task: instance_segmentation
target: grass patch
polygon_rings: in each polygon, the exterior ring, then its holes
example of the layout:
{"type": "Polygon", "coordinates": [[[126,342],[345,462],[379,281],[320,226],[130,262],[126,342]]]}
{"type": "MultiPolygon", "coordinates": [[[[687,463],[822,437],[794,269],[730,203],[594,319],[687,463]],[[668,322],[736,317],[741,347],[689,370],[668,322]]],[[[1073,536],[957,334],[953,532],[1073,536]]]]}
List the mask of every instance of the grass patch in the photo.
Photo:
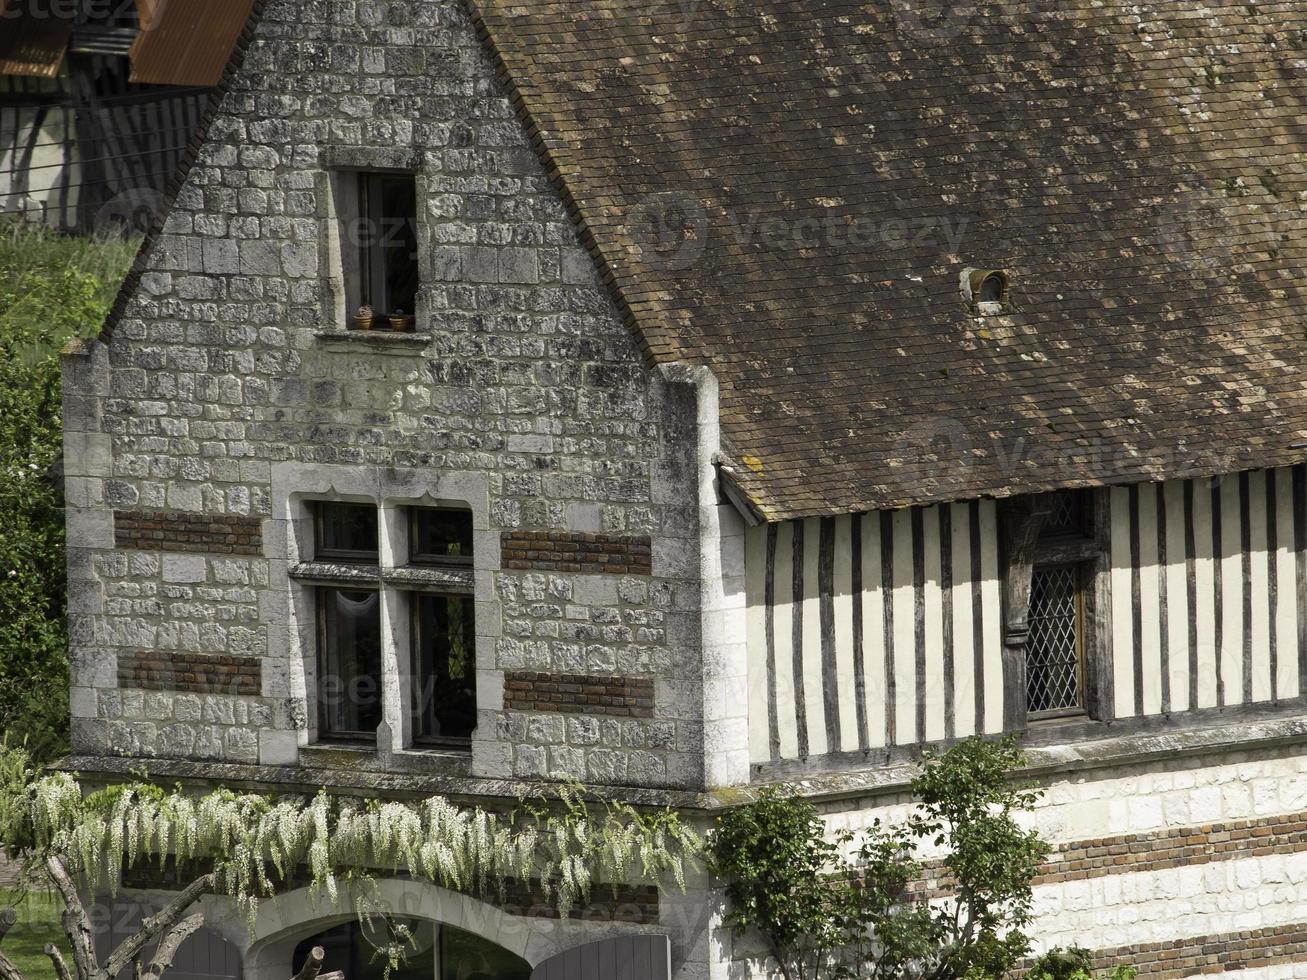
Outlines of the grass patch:
{"type": "Polygon", "coordinates": [[[17,922],[0,943],[0,949],[29,980],[57,980],[51,960],[43,951],[47,943],[55,943],[71,968],[72,960],[68,945],[59,923],[63,905],[52,892],[30,891],[24,894],[13,889],[0,889],[0,908],[14,908],[18,916],[17,922]]]}
{"type": "Polygon", "coordinates": [[[91,336],[98,330],[139,247],[139,241],[96,237],[73,237],[58,234],[38,225],[10,219],[0,221],[0,341],[29,363],[56,352],[72,336],[91,336]]]}

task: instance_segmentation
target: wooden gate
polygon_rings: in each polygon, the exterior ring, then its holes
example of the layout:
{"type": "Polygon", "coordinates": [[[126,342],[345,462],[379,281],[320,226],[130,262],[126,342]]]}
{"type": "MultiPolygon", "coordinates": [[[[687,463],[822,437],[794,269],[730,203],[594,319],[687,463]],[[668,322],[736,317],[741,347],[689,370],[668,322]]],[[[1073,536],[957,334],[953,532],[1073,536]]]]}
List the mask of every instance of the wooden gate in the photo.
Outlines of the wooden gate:
{"type": "Polygon", "coordinates": [[[531,980],[670,980],[670,940],[665,936],[638,935],[616,937],[574,948],[543,962],[532,971],[531,980]]]}

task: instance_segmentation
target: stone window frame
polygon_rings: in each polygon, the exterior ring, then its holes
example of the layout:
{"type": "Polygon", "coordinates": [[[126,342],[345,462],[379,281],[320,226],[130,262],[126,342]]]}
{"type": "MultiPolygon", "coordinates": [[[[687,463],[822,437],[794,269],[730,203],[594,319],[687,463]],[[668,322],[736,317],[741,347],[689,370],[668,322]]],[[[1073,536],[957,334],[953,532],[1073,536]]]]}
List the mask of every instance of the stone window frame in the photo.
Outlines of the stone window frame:
{"type": "Polygon", "coordinates": [[[298,743],[301,749],[318,744],[317,689],[318,626],[316,592],[324,583],[340,587],[345,581],[324,582],[312,558],[315,539],[314,503],[322,500],[372,504],[378,508],[382,573],[370,580],[382,593],[382,687],[384,732],[379,734],[375,752],[381,759],[455,754],[466,757],[468,749],[414,745],[411,714],[410,604],[401,593],[440,587],[435,580],[451,570],[407,567],[409,509],[416,507],[454,507],[472,511],[473,531],[472,596],[474,600],[477,728],[472,735],[472,748],[495,739],[493,715],[502,708],[503,672],[495,668],[500,616],[492,579],[500,566],[499,532],[489,528],[489,480],[485,474],[419,468],[410,469],[332,464],[280,463],[272,467],[272,534],[268,540],[269,586],[275,618],[270,640],[271,652],[285,663],[285,693],[301,722],[298,743]]]}
{"type": "Polygon", "coordinates": [[[423,344],[432,334],[432,311],[430,293],[434,280],[431,259],[431,225],[424,215],[423,204],[430,196],[423,153],[408,148],[329,145],[319,148],[318,168],[314,175],[314,186],[318,200],[325,259],[321,264],[323,281],[320,321],[325,329],[326,339],[353,338],[376,345],[380,338],[395,339],[395,346],[403,348],[423,344]],[[343,176],[361,172],[412,174],[415,182],[417,206],[415,225],[417,252],[418,286],[414,308],[414,334],[391,334],[382,322],[371,331],[352,331],[347,329],[350,316],[341,213],[344,200],[348,197],[343,176]]]}

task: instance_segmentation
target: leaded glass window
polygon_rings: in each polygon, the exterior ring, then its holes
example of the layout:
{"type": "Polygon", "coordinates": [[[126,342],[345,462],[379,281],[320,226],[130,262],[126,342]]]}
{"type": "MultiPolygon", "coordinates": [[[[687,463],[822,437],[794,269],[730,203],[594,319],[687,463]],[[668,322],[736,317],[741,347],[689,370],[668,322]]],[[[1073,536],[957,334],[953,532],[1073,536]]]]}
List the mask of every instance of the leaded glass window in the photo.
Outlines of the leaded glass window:
{"type": "Polygon", "coordinates": [[[1032,579],[1027,648],[1027,708],[1030,713],[1077,710],[1083,708],[1083,603],[1077,567],[1073,565],[1035,567],[1032,579]]]}

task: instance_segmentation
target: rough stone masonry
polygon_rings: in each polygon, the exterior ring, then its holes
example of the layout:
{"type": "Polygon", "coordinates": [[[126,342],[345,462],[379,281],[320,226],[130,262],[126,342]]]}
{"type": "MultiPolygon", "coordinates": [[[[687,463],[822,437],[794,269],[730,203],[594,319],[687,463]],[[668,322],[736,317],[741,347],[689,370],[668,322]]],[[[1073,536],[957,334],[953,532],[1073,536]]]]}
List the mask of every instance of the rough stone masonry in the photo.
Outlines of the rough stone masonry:
{"type": "Polygon", "coordinates": [[[495,778],[563,772],[599,784],[696,788],[705,778],[699,570],[698,475],[707,450],[698,427],[696,386],[646,368],[630,330],[621,323],[457,2],[396,1],[269,3],[161,234],[151,242],[110,334],[67,358],[66,397],[74,741],[78,753],[294,765],[308,748],[303,662],[312,656],[312,625],[296,615],[291,591],[296,528],[287,508],[298,493],[330,496],[347,483],[404,484],[415,499],[458,498],[476,513],[476,662],[479,709],[470,772],[495,778]],[[420,288],[415,335],[347,334],[331,175],[345,168],[397,168],[417,174],[420,288]],[[504,673],[585,676],[640,694],[637,708],[618,718],[609,705],[543,713],[522,698],[504,704],[504,673]],[[580,563],[548,561],[513,550],[528,540],[581,551],[580,563]],[[208,683],[239,662],[241,683],[216,690],[208,683]]]}

